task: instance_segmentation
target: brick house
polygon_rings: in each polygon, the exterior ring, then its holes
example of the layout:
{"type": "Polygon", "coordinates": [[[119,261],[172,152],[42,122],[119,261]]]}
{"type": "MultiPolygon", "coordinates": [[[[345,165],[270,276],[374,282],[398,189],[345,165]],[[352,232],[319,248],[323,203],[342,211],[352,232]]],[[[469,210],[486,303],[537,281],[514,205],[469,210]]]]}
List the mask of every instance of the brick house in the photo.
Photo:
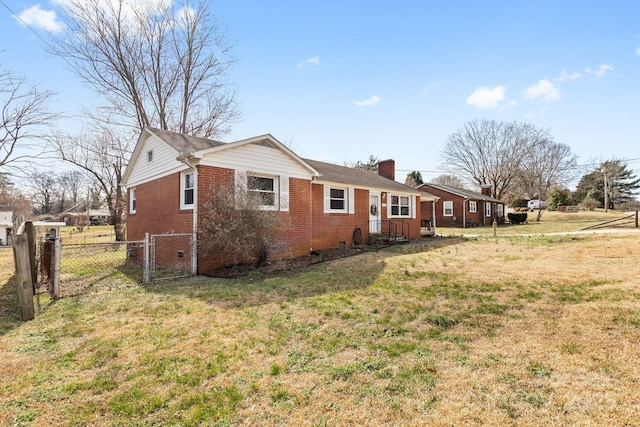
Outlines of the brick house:
{"type": "Polygon", "coordinates": [[[474,192],[445,185],[427,183],[419,186],[418,190],[426,192],[439,198],[434,203],[435,220],[439,226],[456,227],[464,228],[485,225],[492,225],[494,218],[498,224],[504,223],[505,217],[505,203],[490,196],[490,186],[486,185],[481,187],[481,193],[474,192]]]}
{"type": "MultiPolygon", "coordinates": [[[[279,249],[270,254],[272,259],[303,256],[313,250],[331,249],[361,241],[366,242],[370,235],[387,233],[408,238],[420,237],[420,191],[394,181],[395,166],[393,160],[380,161],[379,174],[359,169],[301,158],[269,134],[229,143],[220,142],[147,127],[141,133],[123,177],[129,204],[127,218],[127,240],[142,240],[146,233],[154,235],[173,233],[196,233],[207,195],[215,185],[243,186],[246,190],[260,193],[261,209],[276,211],[286,219],[287,227],[279,237],[279,249]]],[[[200,274],[228,264],[224,256],[208,257],[195,253],[192,268],[200,274]]],[[[178,253],[191,253],[186,247],[178,253]]]]}

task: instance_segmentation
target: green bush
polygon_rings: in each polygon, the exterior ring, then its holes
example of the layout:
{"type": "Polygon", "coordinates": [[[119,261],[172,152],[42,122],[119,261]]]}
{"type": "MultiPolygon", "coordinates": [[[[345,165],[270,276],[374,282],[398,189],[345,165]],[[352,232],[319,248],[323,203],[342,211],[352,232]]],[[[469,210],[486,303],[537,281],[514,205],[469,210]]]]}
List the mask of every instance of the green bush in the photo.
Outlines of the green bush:
{"type": "Polygon", "coordinates": [[[525,211],[525,213],[518,213],[510,212],[509,214],[508,212],[508,217],[511,224],[518,224],[525,223],[527,220],[528,215],[525,211]]]}
{"type": "Polygon", "coordinates": [[[519,197],[517,198],[515,198],[511,203],[511,207],[516,208],[524,208],[528,207],[528,203],[526,199],[519,197]]]}

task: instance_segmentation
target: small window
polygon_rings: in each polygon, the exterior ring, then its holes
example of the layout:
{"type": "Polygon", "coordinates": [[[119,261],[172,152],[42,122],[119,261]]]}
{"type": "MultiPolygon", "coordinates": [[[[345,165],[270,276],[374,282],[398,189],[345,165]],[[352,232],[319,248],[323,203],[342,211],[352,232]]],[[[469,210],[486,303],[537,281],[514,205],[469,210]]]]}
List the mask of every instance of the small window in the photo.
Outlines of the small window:
{"type": "Polygon", "coordinates": [[[500,204],[498,204],[497,207],[497,213],[498,217],[500,217],[504,216],[504,205],[500,204]]]}
{"type": "Polygon", "coordinates": [[[492,211],[491,204],[490,202],[485,202],[485,213],[486,217],[490,217],[492,215],[492,211]]]}
{"type": "Polygon", "coordinates": [[[346,202],[345,191],[344,189],[330,188],[330,210],[337,210],[344,211],[346,206],[346,202]]]}
{"type": "Polygon", "coordinates": [[[247,176],[247,190],[252,194],[256,196],[259,205],[263,207],[276,207],[276,183],[275,179],[271,177],[253,176],[247,176]]]}
{"type": "Polygon", "coordinates": [[[477,201],[471,201],[470,199],[469,204],[469,212],[472,213],[476,213],[477,211],[477,201]]]}
{"type": "Polygon", "coordinates": [[[129,193],[130,199],[130,213],[136,213],[136,207],[137,203],[136,194],[136,190],[134,187],[132,190],[131,188],[129,193]]]}
{"type": "Polygon", "coordinates": [[[152,162],[153,160],[153,151],[151,150],[147,152],[147,156],[148,162],[152,162]]]}
{"type": "Polygon", "coordinates": [[[409,217],[411,213],[410,204],[410,196],[401,196],[391,195],[391,216],[409,217]]]}
{"type": "Polygon", "coordinates": [[[443,204],[443,215],[446,216],[453,216],[453,201],[444,201],[443,204]]]}
{"type": "Polygon", "coordinates": [[[181,174],[181,209],[189,209],[193,208],[194,203],[195,189],[195,180],[193,172],[190,172],[181,174]]]}

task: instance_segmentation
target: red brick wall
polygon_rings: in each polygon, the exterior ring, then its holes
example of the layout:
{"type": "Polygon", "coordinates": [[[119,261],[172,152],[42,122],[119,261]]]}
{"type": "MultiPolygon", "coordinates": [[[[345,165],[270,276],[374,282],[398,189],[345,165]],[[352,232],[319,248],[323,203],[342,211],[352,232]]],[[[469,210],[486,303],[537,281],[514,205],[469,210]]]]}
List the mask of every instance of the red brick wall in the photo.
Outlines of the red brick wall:
{"type": "Polygon", "coordinates": [[[312,246],[314,250],[322,250],[340,247],[342,242],[348,246],[352,244],[353,235],[355,228],[360,228],[362,234],[363,242],[367,240],[369,227],[369,192],[365,190],[355,189],[354,194],[355,201],[354,214],[344,213],[324,213],[324,185],[320,184],[312,184],[312,195],[313,201],[312,206],[312,235],[313,237],[312,246]]]}
{"type": "MultiPolygon", "coordinates": [[[[289,212],[281,211],[277,213],[281,218],[284,225],[282,229],[276,231],[274,240],[269,259],[274,260],[301,256],[309,253],[311,248],[311,219],[309,210],[310,204],[310,181],[301,179],[289,178],[289,212]]],[[[235,175],[234,170],[212,167],[199,167],[199,211],[202,215],[207,194],[211,191],[212,186],[223,184],[234,185],[235,175]]],[[[204,273],[229,264],[234,261],[223,254],[209,254],[199,253],[198,260],[198,273],[204,273]]],[[[256,260],[248,256],[244,262],[253,262],[256,260]]]]}
{"type": "Polygon", "coordinates": [[[146,233],[152,234],[177,233],[192,233],[192,210],[180,210],[180,174],[176,173],[141,185],[136,186],[136,213],[127,215],[127,240],[143,240],[146,233]]]}

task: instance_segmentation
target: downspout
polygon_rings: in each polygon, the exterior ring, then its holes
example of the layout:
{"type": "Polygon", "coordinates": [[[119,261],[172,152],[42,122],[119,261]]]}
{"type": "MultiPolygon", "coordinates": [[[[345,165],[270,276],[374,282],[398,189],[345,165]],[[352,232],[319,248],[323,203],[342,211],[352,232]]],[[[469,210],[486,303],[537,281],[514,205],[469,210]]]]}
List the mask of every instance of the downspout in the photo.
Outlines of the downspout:
{"type": "Polygon", "coordinates": [[[463,198],[463,228],[466,228],[466,212],[468,208],[468,203],[469,199],[465,198],[464,200],[463,198]]]}
{"type": "Polygon", "coordinates": [[[194,177],[194,195],[192,217],[192,237],[191,260],[191,272],[193,275],[197,275],[198,257],[197,245],[198,229],[198,194],[199,190],[198,179],[198,170],[197,166],[190,163],[188,157],[185,156],[182,160],[186,165],[193,169],[194,177]]]}
{"type": "Polygon", "coordinates": [[[433,226],[434,236],[435,236],[437,232],[436,229],[436,212],[435,205],[437,200],[433,202],[432,203],[432,216],[433,226]]]}
{"type": "Polygon", "coordinates": [[[314,232],[313,223],[313,183],[314,177],[312,177],[312,178],[309,182],[309,186],[310,190],[309,197],[310,198],[309,203],[309,220],[310,228],[309,226],[310,231],[309,235],[310,239],[309,244],[310,249],[310,253],[314,253],[313,244],[313,236],[314,232]]]}

